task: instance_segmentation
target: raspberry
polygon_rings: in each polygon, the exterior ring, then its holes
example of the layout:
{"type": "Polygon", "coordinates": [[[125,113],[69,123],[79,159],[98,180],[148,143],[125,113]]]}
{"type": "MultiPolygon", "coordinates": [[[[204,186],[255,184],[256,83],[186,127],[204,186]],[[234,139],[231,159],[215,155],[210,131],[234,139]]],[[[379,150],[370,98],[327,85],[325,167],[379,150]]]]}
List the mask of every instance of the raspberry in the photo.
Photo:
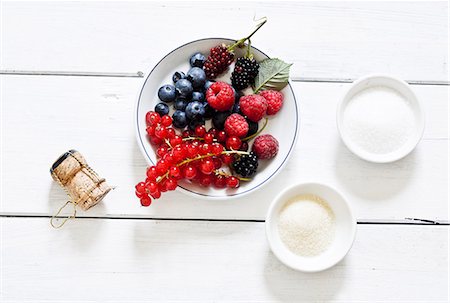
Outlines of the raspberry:
{"type": "Polygon", "coordinates": [[[265,98],[267,102],[267,109],[266,114],[269,115],[275,115],[281,108],[283,104],[283,101],[284,97],[282,93],[274,90],[266,90],[261,92],[260,91],[259,95],[265,98]]]}
{"type": "Polygon", "coordinates": [[[246,58],[242,57],[237,59],[234,69],[231,76],[231,81],[233,86],[238,90],[244,89],[250,85],[254,83],[254,80],[258,73],[259,65],[255,59],[246,58]]]}
{"type": "Polygon", "coordinates": [[[205,72],[208,79],[213,79],[217,77],[217,76],[221,74],[230,66],[234,59],[234,55],[226,46],[222,44],[214,47],[210,49],[210,53],[205,62],[203,68],[205,72]]]}
{"type": "Polygon", "coordinates": [[[249,95],[241,97],[239,103],[241,112],[248,117],[248,119],[254,122],[257,122],[263,118],[266,112],[267,106],[267,102],[264,97],[257,95],[249,95]]]}
{"type": "Polygon", "coordinates": [[[235,95],[234,97],[234,92],[231,86],[227,83],[218,81],[214,83],[210,86],[206,92],[206,98],[209,105],[213,108],[219,111],[229,111],[234,104],[235,95]]]}
{"type": "Polygon", "coordinates": [[[261,159],[270,159],[274,157],[278,152],[279,148],[279,144],[277,140],[271,135],[269,134],[265,134],[267,135],[262,135],[255,138],[252,148],[252,151],[261,159]]]}
{"type": "Polygon", "coordinates": [[[249,127],[249,126],[245,118],[239,114],[235,113],[234,113],[227,118],[225,122],[224,129],[228,136],[236,136],[240,138],[243,138],[248,133],[249,127]]]}

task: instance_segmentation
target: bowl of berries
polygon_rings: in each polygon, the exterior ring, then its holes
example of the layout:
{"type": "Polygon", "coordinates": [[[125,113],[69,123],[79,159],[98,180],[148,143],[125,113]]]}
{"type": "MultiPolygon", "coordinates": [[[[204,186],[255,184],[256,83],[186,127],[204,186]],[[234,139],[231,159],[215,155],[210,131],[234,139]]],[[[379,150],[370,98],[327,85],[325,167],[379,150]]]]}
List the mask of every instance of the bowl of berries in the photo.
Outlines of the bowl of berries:
{"type": "Polygon", "coordinates": [[[220,199],[242,196],[260,188],[276,175],[286,163],[294,148],[298,135],[299,118],[295,96],[289,81],[289,64],[279,59],[271,59],[264,53],[251,45],[249,36],[243,39],[209,38],[189,42],[168,53],[147,75],[138,94],[134,115],[138,146],[149,165],[142,181],[136,185],[136,194],[143,206],[148,206],[164,192],[177,189],[197,197],[220,199]]]}

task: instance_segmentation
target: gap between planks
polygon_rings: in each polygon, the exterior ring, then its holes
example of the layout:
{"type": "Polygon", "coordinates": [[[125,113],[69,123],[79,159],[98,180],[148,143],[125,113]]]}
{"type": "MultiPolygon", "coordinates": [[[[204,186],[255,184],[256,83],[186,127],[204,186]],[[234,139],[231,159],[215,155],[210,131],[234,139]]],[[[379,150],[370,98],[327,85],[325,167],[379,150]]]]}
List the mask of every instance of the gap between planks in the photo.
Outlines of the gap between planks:
{"type": "MultiPolygon", "coordinates": [[[[75,219],[100,219],[123,220],[137,220],[160,221],[176,221],[199,222],[219,222],[242,223],[264,223],[266,220],[250,219],[215,219],[193,218],[167,218],[145,217],[139,217],[125,216],[121,217],[113,216],[106,216],[102,217],[98,216],[82,216],[75,219]]],[[[443,226],[450,226],[450,221],[441,220],[437,221],[417,218],[406,218],[403,220],[358,220],[356,224],[367,225],[430,225],[434,226],[438,225],[443,226]]],[[[49,215],[31,215],[9,214],[0,214],[0,218],[47,218],[49,219],[53,217],[49,215]]],[[[61,216],[54,217],[57,218],[62,219],[67,217],[61,216]]]]}
{"type": "MultiPolygon", "coordinates": [[[[138,71],[133,73],[107,72],[90,72],[56,71],[37,71],[15,70],[0,70],[0,75],[15,75],[38,76],[67,76],[102,77],[142,78],[146,75],[142,71],[138,71]]],[[[352,83],[357,79],[345,78],[324,78],[302,77],[291,77],[291,81],[296,82],[311,82],[334,83],[352,83]]],[[[448,86],[450,85],[450,81],[421,80],[405,80],[408,84],[415,85],[437,85],[448,86]]]]}

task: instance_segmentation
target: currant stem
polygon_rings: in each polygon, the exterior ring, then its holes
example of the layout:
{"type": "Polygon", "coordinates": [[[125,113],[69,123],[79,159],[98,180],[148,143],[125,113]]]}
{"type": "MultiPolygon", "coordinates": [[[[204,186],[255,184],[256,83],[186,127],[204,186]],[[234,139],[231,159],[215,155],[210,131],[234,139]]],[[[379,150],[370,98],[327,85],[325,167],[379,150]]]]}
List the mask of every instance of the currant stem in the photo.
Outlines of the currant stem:
{"type": "Polygon", "coordinates": [[[228,174],[223,171],[219,170],[215,170],[214,173],[218,175],[221,175],[226,177],[233,176],[237,178],[242,181],[251,181],[251,178],[247,178],[236,176],[237,175],[228,174]]]}
{"type": "Polygon", "coordinates": [[[228,51],[233,51],[237,46],[241,46],[245,41],[250,39],[267,21],[267,17],[264,17],[258,20],[262,20],[257,26],[255,30],[248,36],[237,41],[232,45],[228,47],[227,48],[228,51]]]}
{"type": "Polygon", "coordinates": [[[253,58],[253,55],[251,53],[251,41],[249,38],[248,41],[246,56],[244,57],[251,59],[253,58]]]}

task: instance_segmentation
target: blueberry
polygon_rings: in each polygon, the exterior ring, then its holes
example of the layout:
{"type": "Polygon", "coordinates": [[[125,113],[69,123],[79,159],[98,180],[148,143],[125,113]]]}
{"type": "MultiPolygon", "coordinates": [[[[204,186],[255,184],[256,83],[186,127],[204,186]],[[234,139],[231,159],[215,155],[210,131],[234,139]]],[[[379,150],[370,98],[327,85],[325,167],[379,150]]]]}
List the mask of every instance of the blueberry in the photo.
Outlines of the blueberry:
{"type": "Polygon", "coordinates": [[[188,96],[189,98],[193,91],[193,87],[191,83],[191,82],[186,79],[179,79],[175,84],[175,89],[179,96],[187,98],[188,96]]]}
{"type": "Polygon", "coordinates": [[[174,107],[177,111],[178,110],[184,111],[186,107],[189,102],[188,100],[184,99],[176,99],[174,103],[174,107]]]}
{"type": "Polygon", "coordinates": [[[223,130],[225,121],[231,113],[229,112],[217,112],[212,118],[212,123],[214,127],[220,130],[223,130]]]}
{"type": "Polygon", "coordinates": [[[232,110],[232,113],[236,113],[241,114],[240,110],[240,106],[239,102],[235,102],[237,103],[234,103],[232,110]]]}
{"type": "Polygon", "coordinates": [[[254,134],[258,131],[259,126],[257,122],[254,122],[247,119],[248,125],[249,125],[249,129],[247,135],[245,136],[250,136],[254,134]]]}
{"type": "Polygon", "coordinates": [[[235,103],[238,102],[239,102],[240,98],[245,95],[240,91],[238,91],[234,90],[234,89],[233,87],[234,93],[235,99],[235,103]]]}
{"type": "Polygon", "coordinates": [[[192,95],[192,101],[196,101],[203,102],[205,99],[205,97],[203,93],[201,92],[193,92],[192,95]]]}
{"type": "Polygon", "coordinates": [[[204,86],[206,81],[206,76],[205,72],[202,68],[196,67],[192,67],[188,72],[186,78],[188,80],[191,82],[193,87],[196,88],[200,88],[204,86]]]}
{"type": "Polygon", "coordinates": [[[215,111],[206,101],[203,105],[205,111],[204,118],[207,120],[211,119],[215,114],[216,111],[215,111]]]}
{"type": "Polygon", "coordinates": [[[176,110],[173,114],[172,116],[173,122],[172,122],[174,127],[182,129],[186,127],[188,123],[188,121],[185,112],[178,110],[176,110]]]}
{"type": "Polygon", "coordinates": [[[197,101],[192,101],[194,102],[191,102],[187,105],[185,110],[187,118],[191,120],[199,118],[204,116],[205,112],[205,111],[204,107],[202,103],[197,101]]]}
{"type": "Polygon", "coordinates": [[[175,84],[178,80],[182,79],[185,79],[186,77],[185,73],[181,71],[177,71],[173,74],[172,79],[175,84]]]}
{"type": "Polygon", "coordinates": [[[159,88],[158,92],[158,96],[161,101],[166,102],[171,102],[175,100],[176,94],[176,90],[174,86],[172,85],[166,84],[159,88]]]}
{"type": "Polygon", "coordinates": [[[204,118],[198,118],[200,119],[196,119],[189,121],[188,127],[190,128],[188,129],[195,130],[196,126],[201,125],[205,125],[205,121],[204,118]]]}
{"type": "Polygon", "coordinates": [[[213,80],[206,80],[204,87],[205,92],[215,81],[213,80]]]}
{"type": "Polygon", "coordinates": [[[196,52],[198,53],[193,54],[190,59],[190,63],[191,67],[197,67],[202,68],[206,60],[206,57],[202,54],[200,52],[196,52]]]}
{"type": "Polygon", "coordinates": [[[169,106],[167,104],[163,103],[158,103],[155,107],[155,112],[156,112],[161,116],[167,115],[169,112],[169,106]]]}

